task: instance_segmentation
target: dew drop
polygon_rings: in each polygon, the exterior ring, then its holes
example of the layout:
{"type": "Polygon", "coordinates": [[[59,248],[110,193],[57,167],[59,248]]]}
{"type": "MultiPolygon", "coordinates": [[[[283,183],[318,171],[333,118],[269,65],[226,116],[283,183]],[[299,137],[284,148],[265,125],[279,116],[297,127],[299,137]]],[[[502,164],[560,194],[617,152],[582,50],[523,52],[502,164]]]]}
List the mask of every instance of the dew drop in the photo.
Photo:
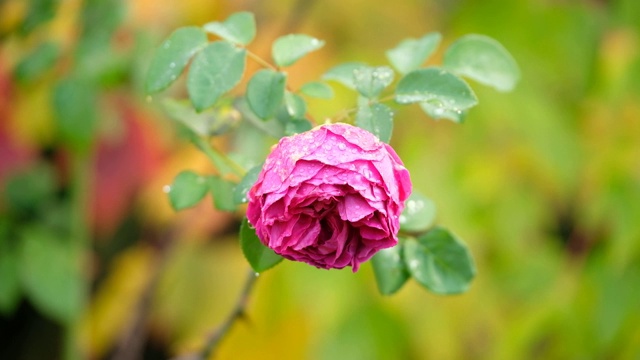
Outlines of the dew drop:
{"type": "Polygon", "coordinates": [[[163,46],[166,50],[167,49],[170,47],[170,41],[166,41],[163,46]]]}
{"type": "Polygon", "coordinates": [[[169,65],[170,68],[175,68],[176,64],[173,62],[172,61],[169,65]]]}
{"type": "Polygon", "coordinates": [[[346,145],[343,143],[339,143],[338,146],[339,149],[343,151],[346,149],[346,145]]]}
{"type": "Polygon", "coordinates": [[[169,193],[171,190],[171,186],[169,185],[164,185],[162,189],[163,192],[165,193],[169,193]]]}

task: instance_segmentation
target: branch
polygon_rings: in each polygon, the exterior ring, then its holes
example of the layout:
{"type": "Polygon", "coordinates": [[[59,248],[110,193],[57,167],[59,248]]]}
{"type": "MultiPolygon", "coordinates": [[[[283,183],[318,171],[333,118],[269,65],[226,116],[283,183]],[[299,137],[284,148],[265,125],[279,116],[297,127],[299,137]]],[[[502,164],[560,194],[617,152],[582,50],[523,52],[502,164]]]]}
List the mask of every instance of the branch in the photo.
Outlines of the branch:
{"type": "Polygon", "coordinates": [[[220,342],[229,332],[234,324],[239,320],[244,319],[246,314],[245,312],[249,297],[250,294],[258,277],[258,275],[251,268],[247,275],[244,286],[239,296],[233,309],[227,316],[223,323],[214,331],[210,335],[207,339],[204,347],[198,354],[189,354],[173,358],[173,360],[205,360],[210,358],[214,353],[220,342]]]}

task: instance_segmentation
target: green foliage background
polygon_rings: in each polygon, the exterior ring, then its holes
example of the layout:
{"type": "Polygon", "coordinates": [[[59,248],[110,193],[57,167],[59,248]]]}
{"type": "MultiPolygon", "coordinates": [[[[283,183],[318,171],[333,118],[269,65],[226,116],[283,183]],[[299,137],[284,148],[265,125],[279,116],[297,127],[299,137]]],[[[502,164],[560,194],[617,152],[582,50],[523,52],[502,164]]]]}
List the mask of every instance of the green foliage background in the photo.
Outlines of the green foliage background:
{"type": "MultiPolygon", "coordinates": [[[[397,113],[392,143],[411,172],[414,186],[438,204],[437,223],[451,229],[469,245],[476,261],[477,276],[467,294],[438,297],[411,283],[389,298],[378,294],[370,264],[354,274],[348,271],[321,271],[304,264],[285,262],[261,276],[248,308],[249,321],[236,326],[219,350],[219,359],[405,359],[640,358],[640,96],[640,3],[634,0],[588,1],[411,1],[354,0],[350,1],[220,1],[188,0],[180,1],[0,1],[0,120],[2,124],[2,220],[0,230],[0,358],[44,358],[38,349],[61,349],[76,342],[76,356],[116,358],[126,339],[139,339],[146,359],[162,358],[196,349],[232,306],[245,275],[246,264],[235,238],[235,218],[212,211],[212,200],[176,215],[162,189],[180,170],[210,171],[205,156],[191,149],[162,114],[159,100],[143,96],[143,81],[153,48],[178,26],[201,25],[239,10],[254,11],[260,31],[251,50],[267,58],[272,39],[289,32],[308,33],[327,44],[288,70],[288,78],[296,87],[315,79],[338,62],[360,61],[384,65],[384,52],[403,39],[439,30],[446,46],[465,33],[485,34],[499,40],[517,60],[523,77],[512,93],[500,93],[472,82],[480,102],[461,124],[430,120],[418,107],[397,113]],[[131,331],[136,322],[143,330],[131,331]]],[[[337,84],[335,101],[310,100],[310,111],[321,119],[353,106],[355,95],[337,84]]],[[[263,149],[250,136],[225,145],[245,149],[245,162],[263,149]]],[[[181,95],[185,86],[173,86],[168,91],[181,95]]]]}

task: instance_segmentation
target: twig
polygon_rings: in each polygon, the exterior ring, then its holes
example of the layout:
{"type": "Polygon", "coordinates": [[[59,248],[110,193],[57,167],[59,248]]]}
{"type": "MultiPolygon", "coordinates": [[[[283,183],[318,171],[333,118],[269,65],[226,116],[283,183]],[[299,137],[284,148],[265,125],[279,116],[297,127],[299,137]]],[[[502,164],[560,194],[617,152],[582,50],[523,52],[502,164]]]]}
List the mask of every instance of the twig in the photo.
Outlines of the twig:
{"type": "Polygon", "coordinates": [[[229,332],[236,321],[245,318],[245,314],[246,308],[250,294],[258,277],[258,276],[251,268],[247,275],[244,286],[232,310],[227,316],[223,323],[214,331],[210,335],[207,339],[204,348],[197,354],[189,354],[173,358],[173,360],[205,360],[210,358],[214,353],[220,342],[229,332]]]}

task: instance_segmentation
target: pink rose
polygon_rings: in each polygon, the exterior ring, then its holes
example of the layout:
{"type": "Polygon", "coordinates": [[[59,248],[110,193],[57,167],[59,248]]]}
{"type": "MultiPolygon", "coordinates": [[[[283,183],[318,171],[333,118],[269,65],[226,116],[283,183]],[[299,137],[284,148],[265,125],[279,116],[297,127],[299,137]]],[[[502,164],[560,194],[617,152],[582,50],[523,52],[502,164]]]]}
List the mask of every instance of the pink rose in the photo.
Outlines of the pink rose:
{"type": "Polygon", "coordinates": [[[343,268],[351,265],[355,273],[361,263],[368,260],[379,250],[396,245],[399,226],[399,216],[411,191],[411,183],[408,171],[393,149],[365,130],[346,124],[330,124],[317,127],[307,132],[281,139],[267,158],[257,181],[248,193],[247,217],[262,243],[287,259],[306,262],[319,268],[343,268]]]}

